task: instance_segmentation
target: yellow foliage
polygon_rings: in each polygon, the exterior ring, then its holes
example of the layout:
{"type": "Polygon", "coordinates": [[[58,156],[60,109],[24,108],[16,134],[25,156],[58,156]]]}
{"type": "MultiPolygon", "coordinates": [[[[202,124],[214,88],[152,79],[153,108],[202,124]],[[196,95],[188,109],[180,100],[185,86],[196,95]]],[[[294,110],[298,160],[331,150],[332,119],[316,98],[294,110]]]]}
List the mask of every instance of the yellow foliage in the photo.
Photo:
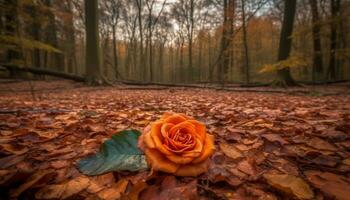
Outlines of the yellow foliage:
{"type": "Polygon", "coordinates": [[[15,45],[21,47],[25,49],[38,49],[43,50],[49,52],[61,53],[62,52],[58,49],[52,46],[42,42],[35,40],[29,39],[6,35],[0,35],[0,44],[11,45],[15,45]]]}
{"type": "Polygon", "coordinates": [[[258,72],[260,73],[264,73],[275,72],[281,69],[286,68],[290,68],[305,67],[307,66],[307,62],[303,58],[295,56],[292,56],[285,60],[283,60],[273,64],[269,64],[262,66],[262,69],[258,72]]]}

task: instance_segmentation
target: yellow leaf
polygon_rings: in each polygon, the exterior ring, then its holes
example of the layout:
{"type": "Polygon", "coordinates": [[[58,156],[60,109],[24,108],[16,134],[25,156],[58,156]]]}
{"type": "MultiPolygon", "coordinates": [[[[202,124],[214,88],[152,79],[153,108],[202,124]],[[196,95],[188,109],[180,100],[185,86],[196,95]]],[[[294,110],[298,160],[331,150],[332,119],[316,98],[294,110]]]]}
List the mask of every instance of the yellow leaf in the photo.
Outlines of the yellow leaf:
{"type": "Polygon", "coordinates": [[[260,73],[264,73],[275,72],[282,69],[287,68],[292,68],[305,67],[308,65],[304,58],[302,58],[298,56],[292,56],[288,58],[288,59],[277,62],[278,63],[264,65],[259,72],[260,73]]]}

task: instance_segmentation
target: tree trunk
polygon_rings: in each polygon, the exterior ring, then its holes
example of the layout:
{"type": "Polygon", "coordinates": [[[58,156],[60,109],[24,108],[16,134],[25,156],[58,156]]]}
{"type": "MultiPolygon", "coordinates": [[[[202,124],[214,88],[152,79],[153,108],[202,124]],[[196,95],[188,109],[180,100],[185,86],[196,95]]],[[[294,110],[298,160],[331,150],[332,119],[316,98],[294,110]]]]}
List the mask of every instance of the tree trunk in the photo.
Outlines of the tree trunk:
{"type": "MultiPolygon", "coordinates": [[[[12,9],[8,10],[10,11],[4,12],[4,31],[5,35],[18,36],[19,36],[18,28],[19,24],[18,17],[18,12],[17,10],[18,4],[17,0],[4,0],[4,5],[6,5],[10,7],[12,9]]],[[[9,63],[13,63],[17,62],[22,59],[23,59],[23,56],[20,50],[20,49],[19,45],[16,49],[10,48],[7,50],[6,55],[6,62],[9,63]]],[[[11,71],[10,74],[11,77],[15,77],[16,73],[11,71]]]]}
{"type": "Polygon", "coordinates": [[[249,58],[248,45],[247,30],[246,21],[245,4],[244,0],[241,1],[242,17],[242,25],[243,37],[244,55],[244,64],[243,66],[245,74],[245,81],[247,85],[250,81],[249,68],[249,58]]]}
{"type": "Polygon", "coordinates": [[[153,55],[152,38],[152,12],[150,9],[149,13],[149,17],[148,30],[148,39],[149,45],[148,43],[149,49],[149,66],[150,80],[148,81],[153,82],[153,55]]]}
{"type": "MultiPolygon", "coordinates": [[[[4,25],[3,19],[4,13],[4,9],[1,5],[0,8],[0,34],[3,35],[5,30],[4,25]]],[[[0,0],[0,5],[4,3],[3,0],[0,0]]]]}
{"type": "Polygon", "coordinates": [[[157,80],[160,82],[164,81],[163,80],[163,54],[165,50],[165,44],[161,43],[159,46],[158,61],[158,67],[159,71],[158,72],[158,76],[157,80]]]}
{"type": "Polygon", "coordinates": [[[182,39],[180,47],[180,74],[181,72],[180,77],[180,81],[182,81],[182,82],[186,80],[186,74],[184,74],[185,69],[183,68],[185,68],[184,65],[184,40],[182,39]]]}
{"type": "MultiPolygon", "coordinates": [[[[279,50],[278,55],[278,61],[287,60],[290,55],[292,44],[292,38],[291,36],[293,31],[293,27],[296,9],[296,0],[285,0],[284,16],[283,21],[280,38],[279,50]]],[[[280,86],[293,86],[297,85],[295,81],[291,75],[289,67],[285,67],[277,71],[278,78],[275,82],[275,85],[280,86]]]]}
{"type": "MultiPolygon", "coordinates": [[[[32,23],[30,28],[32,36],[34,40],[40,41],[40,28],[41,28],[38,14],[39,14],[36,6],[38,6],[34,4],[30,6],[29,6],[31,14],[32,19],[32,23]]],[[[33,67],[34,66],[41,68],[41,63],[40,50],[36,48],[33,51],[32,59],[33,63],[33,67]]]]}
{"type": "Polygon", "coordinates": [[[234,0],[224,0],[224,7],[223,28],[221,40],[221,48],[220,52],[222,52],[222,54],[219,66],[218,75],[218,79],[221,83],[223,86],[227,80],[230,61],[230,56],[232,49],[232,44],[231,46],[233,32],[234,14],[235,9],[234,6],[234,0]]]}
{"type": "Polygon", "coordinates": [[[330,5],[331,11],[331,17],[332,17],[330,42],[330,57],[328,71],[328,76],[330,80],[336,80],[337,76],[336,75],[336,60],[335,56],[337,47],[337,23],[339,23],[335,21],[338,15],[339,15],[340,5],[340,0],[331,0],[331,7],[330,5]]]}
{"type": "Polygon", "coordinates": [[[112,34],[113,40],[113,54],[114,66],[116,77],[117,80],[121,78],[119,73],[118,64],[118,55],[117,48],[116,31],[116,27],[114,24],[112,27],[113,34],[112,32],[113,36],[112,34]]]}
{"type": "Polygon", "coordinates": [[[67,1],[67,11],[69,14],[70,15],[66,30],[66,37],[68,41],[68,47],[69,55],[67,59],[68,59],[68,73],[77,73],[76,49],[75,34],[73,11],[72,5],[72,1],[70,0],[67,1]]]}
{"type": "Polygon", "coordinates": [[[146,81],[147,79],[147,75],[146,77],[147,71],[147,69],[144,62],[144,43],[143,32],[142,15],[142,0],[136,0],[136,1],[138,8],[138,22],[140,38],[140,56],[139,65],[139,69],[141,73],[139,74],[144,74],[143,79],[143,81],[146,81]]]}
{"type": "Polygon", "coordinates": [[[312,81],[315,82],[317,78],[317,75],[319,75],[322,73],[323,69],[322,57],[321,44],[320,32],[319,19],[318,4],[317,0],[309,0],[310,5],[311,7],[312,19],[312,23],[313,29],[312,27],[313,43],[313,60],[312,77],[312,81]]]}
{"type": "Polygon", "coordinates": [[[202,61],[203,55],[202,57],[203,52],[202,54],[203,49],[203,45],[202,38],[199,42],[199,54],[198,58],[199,56],[198,60],[199,58],[198,64],[198,68],[197,66],[198,70],[198,77],[200,82],[202,78],[202,70],[203,72],[202,68],[203,70],[202,65],[202,61]]]}
{"type": "Polygon", "coordinates": [[[100,54],[99,40],[98,27],[98,1],[96,0],[85,0],[85,12],[86,40],[86,77],[89,84],[100,84],[101,82],[100,65],[101,61],[100,54]]]}
{"type": "MultiPolygon", "coordinates": [[[[58,48],[57,30],[55,17],[54,13],[50,10],[48,10],[49,24],[47,27],[47,42],[53,46],[57,48],[58,48]]],[[[64,57],[62,53],[54,53],[55,64],[55,68],[56,70],[64,72],[65,67],[64,64],[64,57]]],[[[51,0],[45,0],[45,5],[48,7],[52,7],[52,3],[51,0]]]]}
{"type": "Polygon", "coordinates": [[[188,57],[189,61],[188,66],[189,71],[187,81],[191,82],[192,79],[193,81],[193,62],[192,58],[193,50],[193,37],[194,19],[194,0],[190,0],[190,23],[189,27],[190,29],[188,35],[189,33],[188,39],[189,44],[188,57]]]}
{"type": "Polygon", "coordinates": [[[102,42],[102,74],[103,76],[108,77],[108,67],[110,63],[109,60],[109,34],[110,34],[108,30],[105,32],[107,32],[105,37],[102,36],[101,38],[102,42]]]}

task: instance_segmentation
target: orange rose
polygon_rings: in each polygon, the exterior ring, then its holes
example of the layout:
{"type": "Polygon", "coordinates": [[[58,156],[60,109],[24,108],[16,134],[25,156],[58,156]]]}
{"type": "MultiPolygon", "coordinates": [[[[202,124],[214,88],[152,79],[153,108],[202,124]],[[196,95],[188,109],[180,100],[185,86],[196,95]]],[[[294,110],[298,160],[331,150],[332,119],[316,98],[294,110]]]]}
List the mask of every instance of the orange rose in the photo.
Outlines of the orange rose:
{"type": "Polygon", "coordinates": [[[165,113],[162,118],[156,121],[146,128],[139,139],[139,147],[144,150],[148,164],[152,170],[161,171],[174,174],[180,176],[196,176],[207,171],[208,169],[208,159],[213,153],[215,149],[212,135],[207,134],[205,125],[183,114],[173,114],[165,113]]]}

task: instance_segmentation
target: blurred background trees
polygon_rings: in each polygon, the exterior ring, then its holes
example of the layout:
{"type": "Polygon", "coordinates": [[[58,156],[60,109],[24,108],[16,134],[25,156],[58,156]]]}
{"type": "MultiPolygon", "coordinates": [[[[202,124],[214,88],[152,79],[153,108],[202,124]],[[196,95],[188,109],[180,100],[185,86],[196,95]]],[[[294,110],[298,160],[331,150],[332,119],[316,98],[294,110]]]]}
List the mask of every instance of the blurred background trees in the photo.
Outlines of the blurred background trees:
{"type": "MultiPolygon", "coordinates": [[[[350,80],[350,51],[348,44],[350,33],[350,2],[342,0],[295,0],[291,1],[281,0],[96,0],[96,9],[87,9],[85,0],[0,0],[0,62],[3,76],[27,78],[32,76],[20,71],[24,68],[32,68],[69,74],[89,79],[98,79],[110,81],[125,81],[143,83],[216,83],[220,84],[239,83],[245,84],[268,83],[275,79],[288,84],[295,82],[320,82],[350,80]],[[94,14],[87,14],[87,10],[97,12],[94,14]],[[90,18],[96,15],[96,21],[90,18]]],[[[35,78],[47,78],[42,75],[35,75],[35,78]]]]}

